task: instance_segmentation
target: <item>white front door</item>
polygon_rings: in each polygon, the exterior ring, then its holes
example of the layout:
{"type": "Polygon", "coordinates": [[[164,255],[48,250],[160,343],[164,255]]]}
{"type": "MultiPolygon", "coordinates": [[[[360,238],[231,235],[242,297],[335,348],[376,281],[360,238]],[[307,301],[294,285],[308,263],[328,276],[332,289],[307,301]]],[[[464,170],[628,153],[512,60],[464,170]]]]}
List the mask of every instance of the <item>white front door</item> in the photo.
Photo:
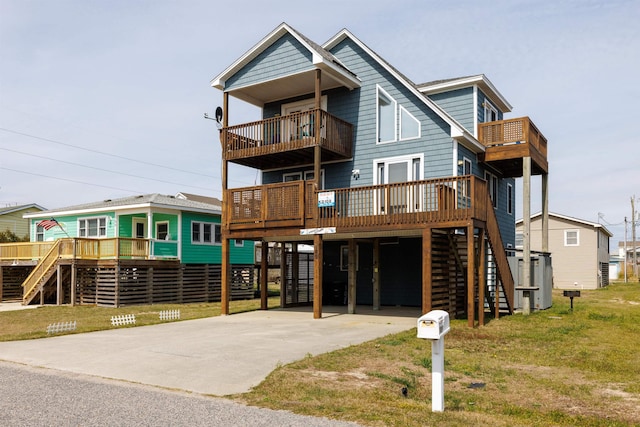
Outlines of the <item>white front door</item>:
{"type": "Polygon", "coordinates": [[[146,238],[146,220],[143,218],[133,218],[133,225],[132,236],[135,238],[146,238]]]}

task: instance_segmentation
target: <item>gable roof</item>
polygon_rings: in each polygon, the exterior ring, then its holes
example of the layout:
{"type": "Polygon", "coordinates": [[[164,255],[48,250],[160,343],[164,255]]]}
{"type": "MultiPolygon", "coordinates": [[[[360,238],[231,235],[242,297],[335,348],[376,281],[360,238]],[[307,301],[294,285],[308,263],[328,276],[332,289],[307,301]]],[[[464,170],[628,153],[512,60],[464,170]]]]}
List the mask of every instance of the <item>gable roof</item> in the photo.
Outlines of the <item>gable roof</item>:
{"type": "MultiPolygon", "coordinates": [[[[614,236],[605,226],[601,224],[588,221],[569,216],[550,212],[549,215],[550,218],[554,218],[570,222],[573,222],[581,225],[598,229],[602,229],[602,231],[610,237],[614,236]]],[[[531,220],[537,219],[542,216],[542,212],[539,212],[531,215],[531,220]]],[[[523,218],[516,220],[516,226],[517,226],[523,223],[523,218]]]]}
{"type": "MultiPolygon", "coordinates": [[[[323,77],[327,77],[326,83],[323,78],[323,89],[335,86],[336,82],[350,89],[359,88],[360,82],[356,75],[345,67],[335,56],[322,47],[300,33],[287,24],[283,22],[247,52],[216,77],[211,80],[211,86],[221,90],[226,90],[226,81],[257,57],[269,47],[286,34],[290,34],[306,49],[311,53],[314,67],[323,71],[323,77]]],[[[260,107],[266,102],[274,100],[258,96],[253,92],[247,91],[242,88],[234,88],[228,92],[240,99],[260,107]]],[[[262,85],[275,84],[275,81],[261,83],[262,85]]],[[[291,84],[291,74],[287,78],[291,84]]]]}
{"type": "Polygon", "coordinates": [[[177,198],[205,203],[221,206],[223,202],[219,199],[214,197],[210,197],[198,195],[184,192],[180,192],[175,195],[176,199],[177,198]]]}
{"type": "Polygon", "coordinates": [[[424,94],[418,90],[418,87],[409,79],[392,66],[375,52],[346,29],[343,29],[323,45],[326,50],[330,50],[338,44],[347,38],[352,40],[382,67],[392,75],[411,92],[449,125],[451,129],[450,136],[458,141],[462,143],[474,152],[484,152],[484,146],[477,141],[468,131],[442,108],[424,94]]]}
{"type": "Polygon", "coordinates": [[[434,81],[417,85],[418,90],[427,95],[439,93],[476,85],[493,101],[502,112],[508,112],[512,111],[512,107],[503,95],[499,92],[488,78],[483,74],[476,75],[449,79],[439,80],[434,81]]]}
{"type": "Polygon", "coordinates": [[[37,204],[33,203],[32,204],[18,205],[16,206],[0,207],[0,215],[3,215],[21,211],[22,210],[32,208],[38,209],[41,211],[47,210],[45,208],[37,204]]]}
{"type": "Polygon", "coordinates": [[[22,216],[25,218],[31,218],[50,217],[56,215],[64,215],[85,214],[128,209],[155,208],[161,208],[213,214],[221,214],[221,206],[213,204],[179,198],[172,196],[155,193],[115,199],[109,199],[97,202],[83,204],[35,213],[29,213],[22,216]]]}

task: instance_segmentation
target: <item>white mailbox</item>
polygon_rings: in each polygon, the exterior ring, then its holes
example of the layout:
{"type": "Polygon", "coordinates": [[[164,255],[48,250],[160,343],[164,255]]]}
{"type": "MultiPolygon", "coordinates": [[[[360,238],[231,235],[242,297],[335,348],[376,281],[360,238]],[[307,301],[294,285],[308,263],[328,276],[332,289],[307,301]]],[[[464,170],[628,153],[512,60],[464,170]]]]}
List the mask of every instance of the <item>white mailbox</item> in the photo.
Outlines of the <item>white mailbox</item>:
{"type": "Polygon", "coordinates": [[[446,311],[440,310],[433,310],[419,318],[417,322],[417,337],[427,339],[438,340],[448,333],[450,329],[450,324],[449,315],[446,311]]]}

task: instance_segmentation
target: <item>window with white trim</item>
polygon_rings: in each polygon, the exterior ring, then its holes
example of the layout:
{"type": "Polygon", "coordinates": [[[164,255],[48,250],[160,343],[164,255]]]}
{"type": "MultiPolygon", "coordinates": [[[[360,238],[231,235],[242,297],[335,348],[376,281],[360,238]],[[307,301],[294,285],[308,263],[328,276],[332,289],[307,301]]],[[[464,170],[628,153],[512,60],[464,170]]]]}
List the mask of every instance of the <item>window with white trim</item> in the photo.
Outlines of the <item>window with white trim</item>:
{"type": "Polygon", "coordinates": [[[78,233],[79,237],[96,238],[102,237],[106,237],[106,231],[107,217],[98,217],[94,218],[84,218],[78,220],[78,233]]]}
{"type": "Polygon", "coordinates": [[[396,101],[378,85],[377,88],[377,142],[379,143],[392,142],[397,140],[396,132],[396,101]]]}
{"type": "Polygon", "coordinates": [[[221,231],[221,227],[219,223],[197,222],[191,222],[191,240],[192,244],[219,244],[222,242],[221,231]]]}
{"type": "Polygon", "coordinates": [[[484,122],[498,121],[498,114],[497,110],[489,101],[485,99],[483,103],[484,111],[484,122]]]}
{"type": "Polygon", "coordinates": [[[404,140],[418,138],[421,136],[420,122],[408,111],[402,106],[400,106],[400,140],[404,140]]]}
{"type": "MultiPolygon", "coordinates": [[[[304,181],[309,181],[314,179],[314,170],[306,170],[308,171],[300,172],[301,171],[288,173],[283,174],[283,182],[290,182],[294,181],[301,180],[304,175],[304,181]]],[[[321,169],[319,188],[324,190],[324,177],[325,179],[324,169],[321,169]]]]}
{"type": "Polygon", "coordinates": [[[244,245],[244,240],[235,239],[234,242],[234,246],[237,247],[243,247],[244,245]]]}
{"type": "Polygon", "coordinates": [[[564,245],[567,246],[579,246],[579,230],[564,230],[564,245]]]}
{"type": "Polygon", "coordinates": [[[156,239],[159,240],[170,240],[169,227],[169,222],[167,221],[160,221],[155,224],[156,234],[156,239]]]}
{"type": "Polygon", "coordinates": [[[40,242],[44,241],[44,237],[45,231],[43,227],[38,225],[36,229],[35,237],[35,241],[40,242]]]}
{"type": "Polygon", "coordinates": [[[519,249],[522,249],[523,247],[524,237],[522,232],[516,232],[515,235],[515,247],[519,249]]]}
{"type": "Polygon", "coordinates": [[[490,172],[485,172],[485,179],[487,183],[489,190],[490,197],[494,208],[497,208],[498,204],[498,177],[490,172]]]}
{"type": "Polygon", "coordinates": [[[513,185],[511,184],[507,184],[507,213],[509,214],[513,214],[513,208],[514,204],[513,197],[513,185]]]}

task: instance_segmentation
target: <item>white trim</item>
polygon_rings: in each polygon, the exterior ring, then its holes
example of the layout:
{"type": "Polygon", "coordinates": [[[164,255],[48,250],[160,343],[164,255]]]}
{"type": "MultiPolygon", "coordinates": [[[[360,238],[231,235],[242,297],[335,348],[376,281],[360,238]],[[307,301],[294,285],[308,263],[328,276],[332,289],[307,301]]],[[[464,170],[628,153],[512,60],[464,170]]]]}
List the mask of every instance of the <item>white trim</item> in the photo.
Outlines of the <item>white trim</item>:
{"type": "Polygon", "coordinates": [[[111,217],[106,215],[101,216],[97,216],[89,217],[77,218],[77,236],[83,238],[108,238],[108,222],[111,217]],[[98,220],[97,231],[98,229],[98,236],[89,236],[88,233],[89,229],[85,222],[86,232],[87,235],[83,236],[80,235],[81,229],[80,223],[83,221],[93,220],[94,219],[98,220]],[[100,236],[100,219],[105,219],[105,227],[104,225],[105,232],[105,236],[100,236]]]}
{"type": "Polygon", "coordinates": [[[170,233],[170,221],[168,220],[161,220],[163,221],[158,221],[154,223],[154,239],[156,240],[163,241],[167,241],[174,240],[170,237],[172,237],[170,233]],[[158,238],[159,231],[157,226],[162,225],[166,224],[167,228],[166,234],[167,232],[167,234],[164,239],[158,238]]]}
{"type": "Polygon", "coordinates": [[[478,136],[478,86],[474,84],[473,89],[473,135],[477,140],[478,136]]]}
{"type": "Polygon", "coordinates": [[[385,163],[385,165],[389,163],[396,163],[407,162],[409,165],[408,171],[412,171],[412,164],[414,159],[419,159],[420,163],[420,176],[416,180],[424,180],[424,153],[416,153],[414,154],[406,155],[373,159],[373,172],[374,170],[373,179],[373,185],[377,185],[381,183],[378,182],[377,165],[381,163],[385,163]]]}
{"type": "MultiPolygon", "coordinates": [[[[285,173],[283,173],[283,182],[292,182],[284,180],[287,177],[296,177],[298,178],[291,181],[302,180],[304,177],[304,182],[309,180],[308,175],[314,173],[314,170],[303,170],[305,171],[300,171],[285,173]]],[[[325,189],[325,170],[321,168],[320,179],[321,177],[320,189],[325,189]]]]}
{"type": "Polygon", "coordinates": [[[189,240],[192,245],[205,245],[210,246],[221,245],[222,241],[218,242],[216,240],[216,228],[220,228],[221,224],[216,222],[192,220],[190,224],[189,233],[189,240]],[[204,241],[204,225],[211,225],[211,241],[204,241]],[[199,241],[195,241],[193,238],[193,230],[194,224],[198,224],[199,241]]]}
{"type": "Polygon", "coordinates": [[[147,238],[148,236],[148,227],[147,223],[146,218],[136,217],[132,217],[132,236],[135,238],[139,238],[136,234],[136,225],[140,223],[143,224],[143,236],[140,238],[147,238]]]}
{"type": "Polygon", "coordinates": [[[376,84],[376,144],[382,144],[396,142],[398,139],[398,131],[397,127],[398,123],[397,116],[397,106],[398,104],[396,100],[378,84],[376,84]],[[392,139],[381,141],[380,132],[380,106],[379,102],[381,95],[389,100],[392,106],[393,114],[393,135],[392,139]]]}
{"type": "Polygon", "coordinates": [[[501,105],[500,109],[504,112],[510,112],[513,108],[503,95],[499,92],[493,84],[484,74],[448,80],[440,83],[430,84],[429,83],[418,85],[419,90],[424,93],[434,94],[449,91],[460,88],[468,87],[472,85],[480,86],[486,96],[497,99],[501,105]]]}
{"type": "Polygon", "coordinates": [[[513,185],[509,183],[507,183],[507,192],[506,196],[507,200],[507,214],[512,215],[514,215],[515,195],[513,187],[513,185]]]}
{"type": "Polygon", "coordinates": [[[483,108],[484,123],[490,122],[495,120],[487,120],[487,114],[493,112],[495,112],[496,120],[496,121],[500,119],[499,118],[498,110],[493,104],[486,96],[485,100],[482,104],[483,108]]]}
{"type": "Polygon", "coordinates": [[[238,239],[234,239],[234,247],[244,247],[244,240],[238,239]]]}
{"type": "MultiPolygon", "coordinates": [[[[288,110],[300,107],[302,109],[305,107],[309,107],[306,109],[315,109],[315,98],[307,98],[302,100],[301,100],[284,104],[281,105],[281,115],[283,116],[289,114],[287,111],[288,110]]],[[[321,95],[321,107],[325,112],[327,109],[327,95],[321,95]]]]}
{"type": "Polygon", "coordinates": [[[567,247],[575,247],[580,246],[580,236],[579,229],[565,229],[564,232],[564,246],[567,247]],[[573,232],[577,233],[576,234],[576,243],[574,244],[570,244],[567,242],[568,234],[573,232]]]}
{"type": "Polygon", "coordinates": [[[404,107],[401,105],[399,105],[398,120],[399,118],[399,141],[404,141],[421,138],[421,129],[422,125],[420,121],[404,107]],[[402,126],[403,122],[402,117],[404,111],[409,117],[411,119],[417,124],[418,128],[418,132],[417,136],[414,136],[403,138],[402,131],[403,127],[402,126]]]}

